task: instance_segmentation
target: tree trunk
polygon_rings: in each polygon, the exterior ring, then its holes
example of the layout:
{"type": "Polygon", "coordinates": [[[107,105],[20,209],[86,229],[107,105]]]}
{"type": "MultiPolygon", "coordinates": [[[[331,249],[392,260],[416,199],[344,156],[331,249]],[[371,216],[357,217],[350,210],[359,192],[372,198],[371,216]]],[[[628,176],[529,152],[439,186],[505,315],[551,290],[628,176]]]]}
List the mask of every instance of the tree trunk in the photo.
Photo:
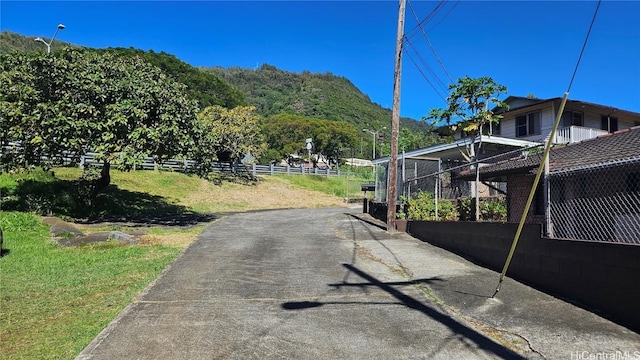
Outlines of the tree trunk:
{"type": "Polygon", "coordinates": [[[105,162],[101,170],[99,178],[93,181],[92,187],[91,198],[95,199],[98,194],[103,190],[109,186],[110,182],[110,162],[105,162]]]}

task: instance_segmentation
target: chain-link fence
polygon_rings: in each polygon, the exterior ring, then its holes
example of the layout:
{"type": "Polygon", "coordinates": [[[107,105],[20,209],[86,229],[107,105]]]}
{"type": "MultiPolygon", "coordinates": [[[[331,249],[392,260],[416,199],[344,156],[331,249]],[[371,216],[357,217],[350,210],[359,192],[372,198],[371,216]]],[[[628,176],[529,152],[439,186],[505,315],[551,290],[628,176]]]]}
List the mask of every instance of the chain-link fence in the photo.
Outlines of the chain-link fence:
{"type": "MultiPolygon", "coordinates": [[[[640,156],[622,161],[609,161],[587,165],[589,160],[577,160],[561,156],[561,151],[551,150],[550,161],[537,187],[528,212],[525,217],[526,223],[542,223],[546,237],[640,244],[640,156]]],[[[410,198],[422,192],[432,193],[437,201],[452,201],[457,211],[459,220],[473,220],[477,218],[482,221],[502,221],[516,223],[521,220],[535,177],[544,153],[544,146],[534,147],[507,152],[464,164],[433,159],[407,159],[399,161],[399,200],[410,198]]],[[[386,165],[378,167],[377,176],[376,201],[386,201],[386,165]]]]}
{"type": "Polygon", "coordinates": [[[552,237],[640,244],[640,158],[636,159],[600,164],[562,171],[552,172],[549,178],[550,197],[549,226],[548,232],[552,237]]]}

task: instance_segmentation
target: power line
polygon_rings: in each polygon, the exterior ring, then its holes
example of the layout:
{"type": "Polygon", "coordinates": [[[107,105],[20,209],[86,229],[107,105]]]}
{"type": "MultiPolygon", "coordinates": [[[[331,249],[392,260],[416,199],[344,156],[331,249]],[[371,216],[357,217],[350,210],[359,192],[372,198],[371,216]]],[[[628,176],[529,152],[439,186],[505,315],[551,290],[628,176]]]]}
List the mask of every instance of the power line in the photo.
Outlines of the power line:
{"type": "MultiPolygon", "coordinates": [[[[419,24],[419,27],[434,56],[440,65],[442,69],[448,78],[451,84],[454,82],[445,67],[438,55],[435,49],[429,39],[425,31],[423,26],[419,24]]],[[[418,17],[412,6],[411,2],[409,0],[409,3],[408,1],[409,7],[413,14],[417,22],[418,21],[419,21],[418,17]]]]}
{"type": "Polygon", "coordinates": [[[460,2],[460,0],[457,0],[456,2],[449,10],[440,21],[428,30],[427,31],[427,32],[431,32],[433,30],[443,22],[448,16],[457,6],[460,2]]]}
{"type": "Polygon", "coordinates": [[[438,90],[428,78],[424,73],[420,67],[409,52],[406,53],[406,54],[423,77],[431,87],[434,91],[442,100],[446,102],[446,99],[442,96],[438,90]]]}
{"type": "Polygon", "coordinates": [[[602,0],[599,0],[597,5],[592,19],[586,36],[583,45],[577,62],[572,76],[567,90],[566,92],[569,93],[576,75],[577,71],[583,55],[585,49],[594,23],[602,0]]]}
{"type": "Polygon", "coordinates": [[[407,38],[411,38],[415,37],[418,33],[418,29],[419,30],[434,17],[444,5],[446,1],[442,0],[441,0],[431,12],[421,21],[419,21],[417,25],[413,28],[407,32],[405,32],[405,37],[407,38]]]}
{"type": "Polygon", "coordinates": [[[407,39],[405,39],[405,43],[411,48],[422,64],[431,75],[438,85],[446,92],[448,91],[447,86],[440,79],[437,75],[431,68],[424,59],[419,53],[412,43],[407,39]]]}

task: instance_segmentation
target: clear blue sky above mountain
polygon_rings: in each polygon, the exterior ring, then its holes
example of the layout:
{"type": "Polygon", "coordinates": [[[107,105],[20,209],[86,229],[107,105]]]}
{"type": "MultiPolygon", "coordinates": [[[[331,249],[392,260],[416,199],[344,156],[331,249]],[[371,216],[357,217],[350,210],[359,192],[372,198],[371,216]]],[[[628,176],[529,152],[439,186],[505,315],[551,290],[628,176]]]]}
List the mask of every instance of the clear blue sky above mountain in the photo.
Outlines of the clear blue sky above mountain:
{"type": "MultiPolygon", "coordinates": [[[[394,58],[398,8],[398,1],[287,1],[283,2],[157,1],[48,1],[42,2],[1,0],[1,30],[50,39],[60,22],[67,27],[56,36],[60,40],[89,47],[131,47],[170,53],[195,66],[237,66],[251,68],[267,63],[288,71],[330,72],[349,79],[375,102],[391,108],[394,58]]],[[[526,96],[531,93],[541,98],[561,97],[567,88],[597,4],[593,1],[538,2],[508,1],[456,1],[438,2],[413,0],[407,4],[405,31],[411,42],[406,44],[403,64],[401,114],[419,119],[434,107],[444,107],[449,78],[489,76],[508,87],[508,95],[526,96]],[[415,25],[423,21],[426,37],[415,25]],[[442,67],[427,42],[426,36],[437,54],[442,67]]],[[[640,1],[603,1],[570,94],[571,99],[587,101],[640,112],[640,1]]]]}

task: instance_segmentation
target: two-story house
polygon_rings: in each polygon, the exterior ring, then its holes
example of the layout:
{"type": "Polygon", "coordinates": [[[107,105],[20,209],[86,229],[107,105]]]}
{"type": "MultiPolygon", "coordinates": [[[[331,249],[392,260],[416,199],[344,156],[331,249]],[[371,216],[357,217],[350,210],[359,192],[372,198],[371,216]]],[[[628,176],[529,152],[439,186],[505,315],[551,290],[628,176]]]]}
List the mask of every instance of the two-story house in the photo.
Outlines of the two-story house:
{"type": "MultiPolygon", "coordinates": [[[[600,135],[640,125],[640,113],[633,112],[602,105],[576,100],[567,100],[555,138],[554,143],[572,143],[596,137],[600,135]]],[[[492,125],[491,134],[497,136],[539,142],[546,141],[551,131],[563,98],[541,99],[511,96],[504,100],[509,106],[508,112],[497,108],[493,110],[498,113],[502,112],[504,117],[499,125],[492,125]]]]}
{"type": "MultiPolygon", "coordinates": [[[[442,144],[398,154],[398,189],[402,189],[408,180],[419,178],[457,166],[467,162],[464,149],[473,142],[482,144],[481,150],[476,156],[478,160],[488,159],[499,154],[543,144],[549,137],[563,98],[540,99],[525,97],[511,96],[504,100],[509,105],[509,109],[493,108],[494,112],[503,114],[503,118],[499,124],[494,124],[484,129],[483,134],[473,139],[454,129],[454,142],[446,144],[442,144]],[[424,162],[437,163],[437,166],[422,166],[424,162]],[[421,172],[420,167],[430,170],[421,172]]],[[[640,125],[640,113],[619,109],[609,106],[574,100],[567,100],[555,138],[554,143],[559,144],[574,143],[635,126],[640,125]]],[[[372,160],[376,169],[376,201],[386,201],[389,156],[372,160]]],[[[475,196],[468,192],[473,187],[467,186],[465,191],[450,191],[440,194],[444,197],[475,196]]],[[[447,180],[450,187],[463,188],[466,181],[455,181],[455,176],[449,176],[447,180]]],[[[443,191],[444,187],[437,188],[432,182],[425,182],[427,191],[443,191]]],[[[486,184],[489,189],[494,189],[496,184],[486,184]]],[[[494,192],[486,191],[485,194],[494,195],[494,192]]],[[[476,183],[475,190],[482,192],[476,183]]],[[[398,195],[403,195],[401,190],[398,195]]]]}

